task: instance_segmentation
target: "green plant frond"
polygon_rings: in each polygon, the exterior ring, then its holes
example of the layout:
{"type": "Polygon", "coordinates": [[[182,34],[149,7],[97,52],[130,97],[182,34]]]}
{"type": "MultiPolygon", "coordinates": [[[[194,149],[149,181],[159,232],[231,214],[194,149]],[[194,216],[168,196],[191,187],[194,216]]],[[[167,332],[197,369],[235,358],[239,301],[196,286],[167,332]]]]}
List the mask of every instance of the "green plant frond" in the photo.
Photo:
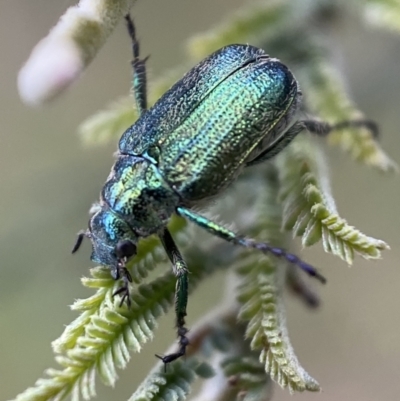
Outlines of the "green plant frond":
{"type": "MultiPolygon", "coordinates": [[[[32,401],[49,400],[55,397],[62,399],[70,393],[77,395],[93,395],[95,372],[98,372],[103,382],[108,385],[113,385],[117,379],[117,369],[125,367],[130,358],[131,352],[139,352],[143,344],[150,340],[156,327],[156,319],[165,313],[173,303],[173,297],[176,279],[171,271],[147,284],[141,284],[133,290],[131,296],[132,306],[128,309],[125,305],[119,309],[117,300],[111,302],[89,316],[83,332],[74,340],[75,346],[58,355],[56,359],[64,369],[60,370],[52,369],[45,372],[51,377],[38,380],[35,386],[17,396],[16,401],[27,400],[32,401]]],[[[185,255],[190,269],[190,290],[194,289],[200,280],[210,275],[218,269],[230,266],[232,262],[233,257],[226,259],[226,263],[216,263],[213,257],[196,247],[192,247],[185,255]]],[[[217,247],[214,251],[226,254],[225,248],[217,247]]],[[[71,340],[68,345],[72,344],[71,340]]]]}
{"type": "Polygon", "coordinates": [[[243,356],[239,356],[226,358],[222,361],[221,365],[225,375],[228,379],[231,387],[236,388],[237,400],[250,401],[267,401],[271,399],[272,393],[272,380],[266,373],[263,365],[253,356],[243,356]]]}
{"type": "Polygon", "coordinates": [[[385,29],[389,29],[398,32],[400,31],[400,3],[396,0],[364,0],[364,11],[366,20],[371,23],[385,29]]]}
{"type": "MultiPolygon", "coordinates": [[[[251,341],[251,350],[261,350],[260,361],[271,378],[282,387],[288,387],[291,392],[308,390],[313,391],[319,390],[319,385],[300,365],[294,354],[287,332],[282,290],[285,283],[287,262],[271,257],[255,258],[255,254],[250,254],[241,259],[238,271],[242,278],[242,282],[238,288],[238,300],[242,306],[238,316],[240,321],[247,321],[246,337],[251,341]]],[[[259,194],[255,207],[256,212],[254,233],[258,239],[280,246],[284,246],[284,238],[280,230],[282,213],[277,198],[279,188],[275,170],[271,168],[265,178],[264,192],[259,194]]]]}
{"type": "Polygon", "coordinates": [[[281,186],[279,196],[283,206],[283,218],[282,225],[285,230],[293,230],[294,236],[301,236],[303,246],[310,246],[322,239],[324,250],[338,256],[348,263],[352,264],[355,252],[367,259],[375,259],[381,257],[381,251],[389,249],[388,245],[383,241],[367,236],[348,224],[344,219],[339,216],[327,182],[327,178],[324,172],[323,158],[317,145],[312,139],[305,135],[296,139],[293,144],[278,156],[276,160],[280,177],[281,186]]]}
{"type": "MultiPolygon", "coordinates": [[[[220,367],[221,356],[234,350],[233,337],[238,337],[243,341],[242,332],[237,336],[238,332],[236,318],[237,307],[225,305],[202,318],[190,331],[190,341],[191,345],[188,349],[184,360],[179,360],[169,365],[165,368],[158,363],[129,400],[158,400],[169,399],[184,400],[190,391],[190,387],[196,375],[210,380],[205,383],[199,395],[193,399],[198,401],[212,399],[216,401],[225,396],[226,390],[232,395],[226,387],[228,383],[223,374],[220,367]],[[200,356],[210,359],[210,363],[198,363],[200,356]],[[182,370],[186,372],[181,378],[182,384],[176,383],[182,370]],[[210,384],[212,389],[210,398],[210,384]],[[164,398],[166,391],[168,398],[164,398]],[[188,374],[190,380],[186,380],[188,374]]],[[[174,352],[176,347],[171,347],[166,353],[174,352]]]]}
{"type": "Polygon", "coordinates": [[[251,387],[257,385],[265,383],[266,379],[265,370],[262,364],[254,357],[249,357],[238,356],[234,357],[225,358],[221,364],[226,376],[228,377],[233,376],[237,376],[237,380],[243,385],[247,387],[251,387]]]}
{"type": "Polygon", "coordinates": [[[185,361],[179,360],[169,365],[167,370],[164,372],[164,366],[158,363],[156,368],[146,379],[133,395],[129,399],[129,401],[181,401],[185,400],[191,389],[191,385],[197,376],[204,378],[212,377],[214,373],[212,369],[208,364],[199,362],[196,358],[190,357],[185,361]]]}
{"type": "MultiPolygon", "coordinates": [[[[302,71],[301,76],[302,85],[305,89],[305,98],[308,109],[316,115],[331,123],[336,123],[348,120],[360,120],[365,118],[361,112],[357,110],[345,91],[344,86],[336,70],[325,62],[316,62],[316,60],[311,60],[302,71]]],[[[349,152],[354,159],[367,165],[373,166],[384,172],[395,171],[399,170],[396,163],[389,158],[384,152],[369,130],[362,128],[351,128],[334,131],[328,135],[328,140],[331,144],[341,146],[345,151],[349,152]]]]}
{"type": "Polygon", "coordinates": [[[175,280],[170,272],[148,284],[143,284],[137,288],[132,297],[132,306],[129,310],[125,307],[113,309],[104,307],[100,312],[91,315],[90,319],[84,328],[84,332],[77,338],[75,347],[56,357],[57,362],[65,369],[46,371],[51,378],[37,381],[35,387],[28,389],[17,397],[16,400],[28,400],[32,401],[49,400],[56,396],[61,399],[72,392],[78,397],[79,393],[92,395],[94,386],[95,372],[98,372],[103,382],[108,385],[113,385],[118,378],[116,369],[125,367],[130,358],[130,352],[139,352],[143,344],[152,338],[156,318],[167,311],[172,302],[172,296],[175,280]],[[37,398],[40,393],[42,398],[37,398]]]}
{"type": "Polygon", "coordinates": [[[319,391],[319,385],[300,365],[295,355],[288,336],[285,315],[281,290],[283,281],[281,276],[285,274],[285,263],[273,261],[266,258],[262,261],[254,262],[246,268],[241,268],[240,272],[244,277],[243,284],[238,288],[239,302],[243,305],[239,314],[239,319],[243,321],[249,321],[246,332],[246,337],[251,339],[251,349],[256,350],[261,349],[260,362],[264,364],[265,370],[275,382],[284,388],[288,387],[291,392],[298,391],[319,391]]]}
{"type": "Polygon", "coordinates": [[[214,374],[210,379],[203,383],[199,393],[191,400],[196,401],[207,401],[211,399],[215,401],[241,400],[266,401],[270,399],[272,383],[263,366],[249,349],[248,344],[244,339],[244,328],[242,324],[238,324],[236,319],[237,313],[237,304],[233,302],[232,291],[227,291],[227,302],[223,308],[215,310],[202,319],[190,330],[190,338],[191,346],[188,350],[187,355],[190,359],[194,356],[198,357],[200,355],[208,360],[214,374]]]}
{"type": "Polygon", "coordinates": [[[286,25],[285,20],[288,16],[289,7],[285,1],[272,1],[255,4],[240,11],[236,14],[230,17],[226,22],[219,25],[213,30],[208,31],[205,33],[195,35],[187,43],[187,52],[191,58],[196,60],[201,59],[207,56],[220,48],[233,43],[245,43],[258,38],[267,31],[272,32],[282,25],[286,25]]]}
{"type": "MultiPolygon", "coordinates": [[[[90,320],[92,315],[98,313],[104,307],[110,308],[115,302],[112,298],[112,294],[115,290],[116,282],[111,276],[110,269],[104,266],[98,266],[90,270],[92,278],[83,277],[82,284],[89,288],[96,288],[97,292],[93,295],[85,299],[77,299],[71,307],[71,309],[79,311],[83,313],[63,330],[64,331],[60,337],[52,342],[53,351],[57,353],[62,353],[75,347],[78,337],[84,333],[86,326],[90,320]]],[[[147,274],[166,260],[166,255],[159,241],[156,237],[150,237],[141,240],[137,255],[127,266],[131,274],[134,283],[139,284],[149,275],[147,274]]],[[[187,239],[190,235],[186,227],[186,221],[178,216],[174,216],[170,223],[169,228],[179,245],[184,246],[187,239]]]]}
{"type": "MultiPolygon", "coordinates": [[[[117,379],[117,369],[125,367],[132,352],[138,352],[144,343],[151,339],[156,325],[156,318],[165,313],[172,304],[176,279],[171,271],[148,284],[142,284],[132,289],[132,305],[129,310],[125,307],[119,308],[117,299],[112,299],[112,294],[117,285],[111,277],[109,270],[105,266],[92,269],[93,278],[83,280],[88,287],[97,288],[98,292],[87,300],[78,300],[74,308],[84,312],[65,331],[53,346],[58,353],[56,359],[63,369],[51,369],[47,371],[48,378],[38,380],[36,385],[18,396],[15,400],[39,400],[62,399],[71,393],[76,401],[80,395],[89,398],[94,395],[94,382],[97,371],[104,383],[112,386],[117,379]]],[[[198,247],[194,244],[185,252],[185,258],[190,268],[190,291],[203,278],[208,276],[218,269],[231,266],[236,259],[236,253],[229,244],[221,243],[213,246],[211,242],[203,249],[204,241],[197,241],[198,247]]],[[[180,218],[175,218],[170,227],[178,243],[182,243],[182,236],[190,238],[190,234],[185,230],[186,222],[180,218]]],[[[158,247],[158,242],[150,238],[140,243],[138,258],[144,258],[158,247]]],[[[207,235],[209,241],[214,238],[207,235]]]]}

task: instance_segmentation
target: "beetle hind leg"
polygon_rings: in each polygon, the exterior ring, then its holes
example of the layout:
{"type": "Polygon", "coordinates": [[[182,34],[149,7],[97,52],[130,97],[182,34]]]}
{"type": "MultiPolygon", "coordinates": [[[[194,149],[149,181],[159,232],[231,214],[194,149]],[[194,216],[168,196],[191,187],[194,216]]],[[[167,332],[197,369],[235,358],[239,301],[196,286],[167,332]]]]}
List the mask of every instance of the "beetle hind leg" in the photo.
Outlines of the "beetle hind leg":
{"type": "Polygon", "coordinates": [[[376,140],[379,136],[379,131],[377,123],[372,120],[366,119],[345,120],[335,124],[331,124],[324,122],[316,120],[311,119],[309,120],[302,120],[297,123],[303,125],[304,129],[308,131],[313,134],[320,136],[327,136],[330,132],[343,129],[350,128],[364,128],[370,131],[370,132],[376,140]]]}
{"type": "Polygon", "coordinates": [[[319,280],[320,282],[325,283],[326,279],[312,266],[305,262],[297,256],[281,248],[273,246],[267,243],[258,242],[252,239],[249,239],[239,236],[233,232],[206,218],[188,209],[181,207],[177,207],[177,213],[183,217],[188,219],[212,234],[236,245],[239,245],[248,248],[252,248],[260,251],[266,254],[270,254],[285,259],[290,263],[298,267],[304,271],[309,275],[319,280]]]}
{"type": "Polygon", "coordinates": [[[127,28],[132,44],[133,59],[131,63],[133,71],[133,87],[136,104],[140,116],[144,113],[147,108],[147,85],[146,66],[145,64],[148,58],[141,59],[139,58],[140,50],[140,46],[136,36],[136,31],[134,23],[129,14],[126,14],[125,19],[127,28]]]}

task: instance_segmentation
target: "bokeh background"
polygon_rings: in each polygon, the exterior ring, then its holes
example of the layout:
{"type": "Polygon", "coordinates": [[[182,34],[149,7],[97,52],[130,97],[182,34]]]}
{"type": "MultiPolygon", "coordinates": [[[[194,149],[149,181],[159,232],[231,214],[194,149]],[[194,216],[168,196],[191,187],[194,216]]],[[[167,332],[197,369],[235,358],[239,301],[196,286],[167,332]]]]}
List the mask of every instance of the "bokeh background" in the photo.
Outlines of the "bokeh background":
{"type": "MultiPolygon", "coordinates": [[[[16,75],[31,49],[49,30],[72,1],[32,0],[0,0],[0,319],[0,400],[10,399],[36,381],[47,367],[56,367],[50,344],[76,315],[67,308],[76,298],[89,296],[90,292],[82,287],[79,280],[90,265],[88,244],[73,258],[70,253],[77,230],[86,227],[88,209],[97,196],[111,167],[113,146],[85,150],[76,134],[76,128],[83,119],[113,99],[128,92],[130,85],[130,41],[121,25],[78,83],[56,102],[42,109],[31,109],[21,103],[16,90],[16,75]]],[[[324,254],[319,246],[305,252],[305,258],[321,268],[330,282],[320,290],[323,302],[319,310],[311,313],[289,296],[287,302],[289,327],[291,339],[301,363],[322,384],[323,392],[319,394],[304,393],[296,396],[297,400],[395,400],[400,392],[400,267],[400,177],[384,176],[375,171],[356,164],[338,150],[329,150],[333,191],[342,216],[367,234],[386,240],[392,248],[381,261],[368,262],[358,258],[351,269],[334,257],[324,254]]],[[[365,27],[354,16],[345,18],[332,33],[332,39],[340,51],[342,67],[348,76],[349,90],[361,109],[381,125],[382,145],[396,161],[400,161],[399,127],[400,123],[400,36],[365,27]]],[[[242,4],[241,0],[140,0],[133,10],[144,54],[151,54],[149,68],[150,80],[184,60],[183,41],[194,33],[208,29],[242,4]]],[[[133,359],[114,390],[98,385],[99,400],[126,400],[155,362],[153,354],[166,348],[174,339],[171,315],[162,319],[154,342],[145,346],[143,353],[133,359]]],[[[217,301],[222,277],[203,284],[190,300],[190,323],[209,306],[217,301]]],[[[288,400],[291,396],[277,387],[274,400],[288,400]]]]}

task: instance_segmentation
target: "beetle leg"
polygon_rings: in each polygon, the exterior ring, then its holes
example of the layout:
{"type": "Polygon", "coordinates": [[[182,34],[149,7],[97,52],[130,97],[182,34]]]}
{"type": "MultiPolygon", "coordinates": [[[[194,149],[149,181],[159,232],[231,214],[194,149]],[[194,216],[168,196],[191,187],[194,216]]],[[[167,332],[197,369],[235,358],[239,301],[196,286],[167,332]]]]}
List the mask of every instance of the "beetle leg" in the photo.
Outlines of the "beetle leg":
{"type": "Polygon", "coordinates": [[[166,365],[182,356],[186,354],[186,348],[189,344],[189,341],[186,336],[188,330],[185,326],[185,320],[188,295],[188,270],[186,264],[177,247],[169,231],[165,228],[160,235],[160,239],[173,266],[173,272],[177,278],[175,293],[175,308],[176,320],[177,334],[179,338],[179,351],[165,356],[155,355],[166,365]]]}
{"type": "Polygon", "coordinates": [[[286,282],[290,290],[304,302],[308,307],[313,308],[317,308],[320,304],[320,300],[318,296],[309,285],[309,283],[304,280],[302,275],[299,274],[299,270],[291,265],[287,272],[286,278],[286,282]]]}
{"type": "Polygon", "coordinates": [[[266,254],[271,254],[275,256],[284,258],[289,262],[299,267],[309,275],[314,277],[324,284],[327,280],[312,266],[302,260],[297,256],[288,252],[281,248],[273,246],[267,243],[258,242],[252,239],[249,239],[242,237],[210,220],[190,210],[183,207],[177,207],[177,213],[186,218],[203,228],[212,234],[217,236],[231,243],[249,248],[254,248],[266,254]]]}
{"type": "Polygon", "coordinates": [[[378,125],[373,120],[351,120],[345,121],[335,124],[331,124],[316,120],[311,119],[309,120],[302,120],[297,122],[291,127],[276,141],[269,147],[264,150],[254,159],[246,163],[246,167],[261,163],[270,159],[276,155],[282,150],[300,133],[305,130],[306,130],[315,135],[324,137],[333,131],[348,128],[358,128],[363,127],[369,130],[376,139],[379,135],[378,125]]]}
{"type": "MultiPolygon", "coordinates": [[[[164,370],[166,373],[166,368],[168,363],[170,363],[183,356],[186,354],[186,348],[189,344],[189,340],[184,334],[180,335],[178,330],[178,335],[180,336],[179,340],[179,344],[180,346],[177,352],[176,353],[172,353],[165,356],[163,356],[156,354],[154,355],[158,358],[164,363],[164,370]]],[[[186,335],[187,330],[186,328],[182,328],[182,333],[183,331],[186,335]]]]}
{"type": "Polygon", "coordinates": [[[131,63],[133,70],[133,87],[136,104],[139,114],[142,115],[147,108],[147,85],[146,68],[145,64],[148,58],[140,59],[139,56],[140,50],[139,41],[137,40],[135,27],[133,21],[128,13],[125,17],[127,29],[132,42],[133,59],[131,63]]]}
{"type": "Polygon", "coordinates": [[[340,122],[335,124],[331,124],[324,122],[316,120],[311,119],[309,120],[303,120],[298,122],[297,124],[302,124],[306,130],[313,134],[320,136],[327,136],[330,132],[343,129],[350,128],[365,128],[369,130],[375,139],[379,137],[379,132],[378,125],[374,121],[366,119],[352,120],[348,120],[340,122]]]}

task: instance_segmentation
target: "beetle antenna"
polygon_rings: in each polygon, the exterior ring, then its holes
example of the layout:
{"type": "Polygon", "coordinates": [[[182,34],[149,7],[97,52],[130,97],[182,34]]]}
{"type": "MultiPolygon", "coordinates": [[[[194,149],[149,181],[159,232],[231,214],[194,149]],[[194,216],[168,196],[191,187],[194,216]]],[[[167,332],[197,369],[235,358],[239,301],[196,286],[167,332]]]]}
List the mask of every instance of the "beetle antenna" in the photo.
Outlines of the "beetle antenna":
{"type": "Polygon", "coordinates": [[[73,254],[77,252],[79,249],[85,237],[90,238],[90,234],[86,231],[80,230],[82,231],[78,232],[76,241],[71,253],[73,254]]]}

